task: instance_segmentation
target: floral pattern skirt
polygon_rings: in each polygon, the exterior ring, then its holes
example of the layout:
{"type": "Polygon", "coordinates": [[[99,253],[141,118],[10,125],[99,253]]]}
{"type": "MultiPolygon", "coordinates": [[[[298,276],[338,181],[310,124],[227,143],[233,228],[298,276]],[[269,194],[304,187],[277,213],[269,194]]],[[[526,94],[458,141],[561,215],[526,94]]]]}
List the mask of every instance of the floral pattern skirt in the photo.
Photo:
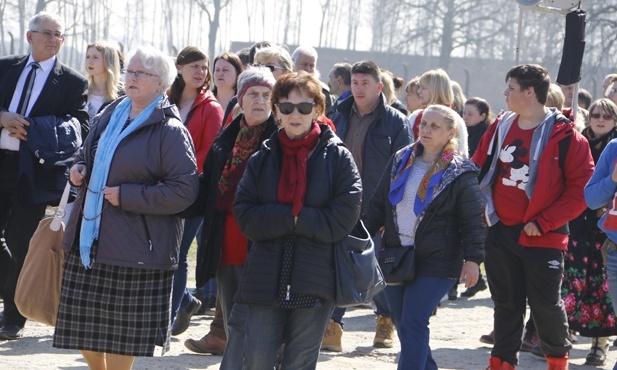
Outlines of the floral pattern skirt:
{"type": "Polygon", "coordinates": [[[565,269],[561,292],[569,322],[570,329],[578,332],[584,337],[603,337],[617,334],[617,328],[606,276],[603,266],[603,260],[600,249],[607,236],[601,231],[592,232],[574,233],[570,234],[570,240],[565,260],[565,269]]]}

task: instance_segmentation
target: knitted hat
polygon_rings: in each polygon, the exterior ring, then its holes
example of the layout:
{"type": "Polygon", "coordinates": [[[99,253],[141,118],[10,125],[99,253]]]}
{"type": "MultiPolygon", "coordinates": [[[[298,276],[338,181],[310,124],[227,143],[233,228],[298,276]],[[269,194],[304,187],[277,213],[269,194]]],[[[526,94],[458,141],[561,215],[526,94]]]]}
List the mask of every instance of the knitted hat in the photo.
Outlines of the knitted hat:
{"type": "Polygon", "coordinates": [[[242,107],[242,100],[249,88],[256,86],[262,86],[267,88],[272,89],[276,81],[270,70],[264,67],[251,67],[243,72],[239,75],[237,84],[238,90],[237,96],[238,98],[238,104],[242,107]]]}

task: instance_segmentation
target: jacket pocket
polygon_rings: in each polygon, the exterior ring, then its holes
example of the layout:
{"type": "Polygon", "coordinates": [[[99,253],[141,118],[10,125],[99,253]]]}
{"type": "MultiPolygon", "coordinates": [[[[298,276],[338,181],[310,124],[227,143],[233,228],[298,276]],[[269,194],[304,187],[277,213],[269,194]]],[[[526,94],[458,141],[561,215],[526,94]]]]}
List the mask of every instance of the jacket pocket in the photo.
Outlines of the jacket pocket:
{"type": "Polygon", "coordinates": [[[148,247],[150,251],[153,251],[153,245],[151,236],[150,232],[145,215],[141,214],[140,217],[142,221],[146,235],[147,240],[148,244],[148,247]]]}

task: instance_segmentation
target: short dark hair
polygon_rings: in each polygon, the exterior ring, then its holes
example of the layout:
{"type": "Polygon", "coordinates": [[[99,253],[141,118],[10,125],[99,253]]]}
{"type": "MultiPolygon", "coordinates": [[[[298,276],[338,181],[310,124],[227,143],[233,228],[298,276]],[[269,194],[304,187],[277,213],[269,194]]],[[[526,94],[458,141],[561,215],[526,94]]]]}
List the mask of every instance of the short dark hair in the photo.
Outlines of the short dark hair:
{"type": "Polygon", "coordinates": [[[275,105],[283,98],[288,97],[292,90],[296,89],[305,91],[308,96],[314,100],[316,112],[320,115],[325,112],[325,100],[319,80],[315,76],[304,71],[299,71],[286,74],[279,77],[273,87],[270,103],[273,111],[275,111],[275,105]]]}
{"type": "Polygon", "coordinates": [[[545,105],[547,99],[549,87],[551,82],[547,69],[537,64],[523,64],[511,68],[508,72],[505,79],[506,83],[510,79],[514,78],[521,87],[521,89],[528,89],[529,87],[533,87],[537,99],[540,104],[545,105]]]}
{"type": "Polygon", "coordinates": [[[344,85],[351,85],[351,72],[352,68],[351,64],[347,63],[338,63],[334,64],[332,72],[335,77],[342,77],[344,85]]]}
{"type": "Polygon", "coordinates": [[[242,48],[236,52],[236,54],[242,63],[245,69],[246,68],[249,66],[249,60],[250,48],[242,48]]]}
{"type": "Polygon", "coordinates": [[[351,74],[362,74],[371,75],[377,82],[381,82],[381,75],[380,77],[381,72],[378,66],[374,62],[370,61],[361,61],[356,63],[352,67],[351,74]]]}
{"type": "Polygon", "coordinates": [[[590,93],[586,90],[581,88],[578,93],[578,105],[586,109],[590,107],[592,101],[592,97],[590,93]]]}
{"type": "Polygon", "coordinates": [[[253,65],[255,55],[258,50],[263,48],[275,46],[273,45],[275,44],[269,41],[259,41],[261,42],[254,43],[251,47],[249,53],[249,64],[253,65]]]}
{"type": "Polygon", "coordinates": [[[394,77],[393,80],[394,85],[395,89],[400,89],[405,83],[403,78],[399,77],[394,77]]]}

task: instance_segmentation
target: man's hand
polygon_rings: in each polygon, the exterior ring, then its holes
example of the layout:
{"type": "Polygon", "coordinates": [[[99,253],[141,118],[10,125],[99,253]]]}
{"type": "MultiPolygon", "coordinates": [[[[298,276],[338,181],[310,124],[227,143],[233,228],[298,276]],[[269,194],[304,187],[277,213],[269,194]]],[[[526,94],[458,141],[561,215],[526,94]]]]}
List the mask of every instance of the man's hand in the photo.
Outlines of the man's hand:
{"type": "Polygon", "coordinates": [[[529,236],[541,236],[541,232],[533,222],[528,222],[524,227],[524,232],[529,236]]]}
{"type": "Polygon", "coordinates": [[[119,206],[119,186],[115,186],[117,187],[108,187],[104,188],[103,192],[106,200],[114,206],[119,206]]]}
{"type": "Polygon", "coordinates": [[[27,131],[24,127],[29,126],[29,122],[20,115],[16,113],[4,111],[5,112],[0,113],[0,124],[4,130],[9,131],[9,136],[17,138],[17,139],[27,141],[27,131]]]}

